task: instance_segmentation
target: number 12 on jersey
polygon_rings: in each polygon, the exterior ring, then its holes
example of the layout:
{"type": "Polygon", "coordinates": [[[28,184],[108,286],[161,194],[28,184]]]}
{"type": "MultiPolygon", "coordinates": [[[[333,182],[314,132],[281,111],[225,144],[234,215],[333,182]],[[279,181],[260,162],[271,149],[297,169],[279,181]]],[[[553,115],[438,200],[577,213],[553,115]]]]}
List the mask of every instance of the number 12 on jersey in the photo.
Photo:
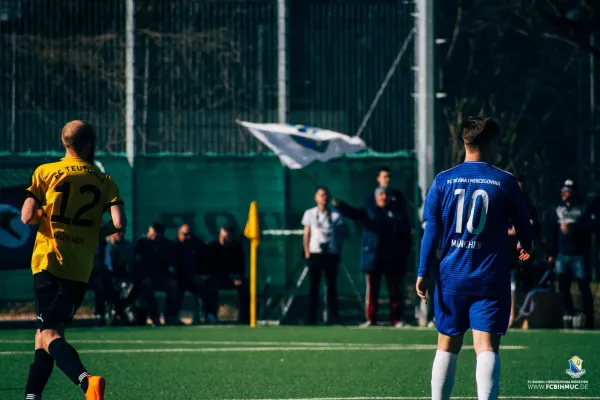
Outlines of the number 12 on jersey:
{"type": "MultiPolygon", "coordinates": [[[[468,209],[468,214],[467,229],[470,234],[480,234],[483,230],[485,226],[489,205],[489,197],[486,191],[482,189],[478,189],[473,192],[469,204],[467,205],[468,209]],[[474,219],[475,207],[478,197],[481,197],[482,204],[480,208],[480,216],[478,225],[474,228],[474,219]]],[[[465,195],[466,189],[456,189],[454,193],[458,197],[456,215],[456,233],[463,234],[463,226],[465,195]]]]}

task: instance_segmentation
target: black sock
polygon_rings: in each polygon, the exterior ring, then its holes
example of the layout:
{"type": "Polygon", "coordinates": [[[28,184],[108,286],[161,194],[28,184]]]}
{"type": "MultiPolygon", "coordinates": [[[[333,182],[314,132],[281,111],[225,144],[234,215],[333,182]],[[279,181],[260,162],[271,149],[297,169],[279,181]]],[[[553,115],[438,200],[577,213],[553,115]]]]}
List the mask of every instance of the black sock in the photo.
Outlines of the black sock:
{"type": "Polygon", "coordinates": [[[42,393],[52,372],[54,364],[54,360],[44,349],[37,349],[35,352],[34,362],[30,366],[28,378],[26,386],[25,398],[28,400],[37,400],[41,399],[42,393]]]}
{"type": "Polygon", "coordinates": [[[87,390],[88,382],[87,376],[89,375],[82,363],[76,350],[62,338],[60,338],[52,341],[48,347],[50,355],[54,358],[56,364],[67,377],[75,384],[81,387],[85,394],[87,390]]]}

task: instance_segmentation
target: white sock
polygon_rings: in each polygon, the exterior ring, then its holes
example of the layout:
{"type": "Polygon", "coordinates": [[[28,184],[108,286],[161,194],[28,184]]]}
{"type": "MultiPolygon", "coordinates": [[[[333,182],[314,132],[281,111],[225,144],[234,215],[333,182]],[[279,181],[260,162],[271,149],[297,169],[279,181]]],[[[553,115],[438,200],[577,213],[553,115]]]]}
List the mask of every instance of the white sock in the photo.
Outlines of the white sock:
{"type": "Polygon", "coordinates": [[[433,363],[431,384],[432,392],[432,400],[446,400],[450,399],[450,395],[454,384],[456,368],[457,355],[452,353],[439,350],[438,349],[433,363]]]}
{"type": "Polygon", "coordinates": [[[494,400],[498,399],[499,393],[500,365],[500,360],[499,355],[493,352],[487,351],[479,354],[477,358],[476,376],[478,399],[481,400],[494,400]]]}

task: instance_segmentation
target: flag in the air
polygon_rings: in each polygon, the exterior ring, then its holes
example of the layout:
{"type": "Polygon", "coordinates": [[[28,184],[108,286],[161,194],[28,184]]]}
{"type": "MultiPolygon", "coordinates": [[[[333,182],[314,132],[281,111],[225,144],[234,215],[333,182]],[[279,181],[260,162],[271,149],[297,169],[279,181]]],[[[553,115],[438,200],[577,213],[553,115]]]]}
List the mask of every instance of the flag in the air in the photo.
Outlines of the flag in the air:
{"type": "Polygon", "coordinates": [[[366,144],[357,136],[352,137],[341,133],[309,126],[273,123],[262,124],[237,121],[240,125],[245,127],[248,131],[276,154],[284,165],[291,169],[299,169],[305,167],[316,160],[323,162],[343,155],[356,153],[366,149],[366,144]]]}
{"type": "Polygon", "coordinates": [[[256,201],[252,201],[250,205],[249,211],[248,218],[244,231],[244,236],[251,241],[255,241],[257,245],[260,243],[260,234],[258,218],[258,214],[257,203],[256,201]]]}

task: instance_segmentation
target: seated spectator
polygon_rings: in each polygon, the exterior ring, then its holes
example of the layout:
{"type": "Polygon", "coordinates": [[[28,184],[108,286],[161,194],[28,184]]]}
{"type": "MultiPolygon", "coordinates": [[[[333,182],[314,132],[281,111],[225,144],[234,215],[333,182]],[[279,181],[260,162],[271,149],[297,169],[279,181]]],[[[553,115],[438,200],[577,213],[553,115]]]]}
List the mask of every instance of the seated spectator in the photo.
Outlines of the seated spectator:
{"type": "Polygon", "coordinates": [[[134,285],[133,289],[125,304],[132,304],[140,297],[153,324],[154,325],[161,325],[155,291],[161,291],[166,294],[164,314],[166,324],[173,325],[179,324],[177,313],[177,300],[178,286],[174,268],[175,262],[173,248],[173,243],[164,236],[164,226],[157,222],[149,226],[146,236],[139,239],[135,246],[134,275],[133,273],[134,285]]]}
{"type": "Polygon", "coordinates": [[[188,224],[182,224],[178,231],[177,241],[175,246],[177,261],[177,274],[179,286],[177,302],[179,311],[181,308],[184,300],[185,292],[188,291],[201,298],[206,323],[207,322],[212,323],[216,322],[216,314],[218,290],[218,277],[211,273],[207,265],[206,259],[207,247],[203,241],[192,233],[191,228],[188,224]]]}
{"type": "Polygon", "coordinates": [[[131,279],[133,271],[134,249],[132,243],[124,238],[123,232],[118,232],[107,237],[104,256],[104,263],[108,270],[112,271],[117,279],[121,281],[127,281],[131,279]]]}
{"type": "Polygon", "coordinates": [[[106,324],[106,302],[109,301],[115,304],[119,301],[119,292],[112,286],[111,281],[112,275],[111,271],[106,268],[104,256],[106,245],[106,240],[99,240],[96,251],[96,256],[94,262],[92,273],[89,280],[89,288],[94,292],[95,310],[95,326],[102,326],[106,324]]]}
{"type": "Polygon", "coordinates": [[[218,274],[220,283],[218,288],[234,288],[238,291],[239,305],[239,322],[246,324],[249,323],[249,285],[248,280],[245,275],[245,262],[244,251],[241,243],[237,238],[234,227],[230,226],[225,226],[220,229],[219,239],[209,244],[208,249],[208,267],[218,274]]]}

